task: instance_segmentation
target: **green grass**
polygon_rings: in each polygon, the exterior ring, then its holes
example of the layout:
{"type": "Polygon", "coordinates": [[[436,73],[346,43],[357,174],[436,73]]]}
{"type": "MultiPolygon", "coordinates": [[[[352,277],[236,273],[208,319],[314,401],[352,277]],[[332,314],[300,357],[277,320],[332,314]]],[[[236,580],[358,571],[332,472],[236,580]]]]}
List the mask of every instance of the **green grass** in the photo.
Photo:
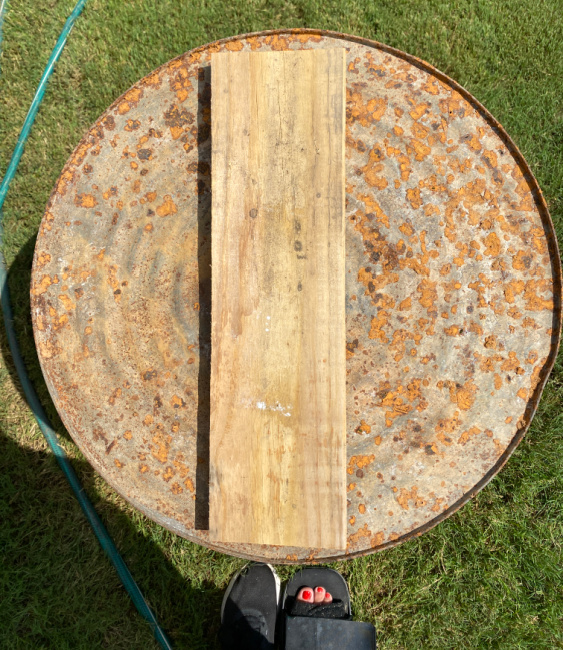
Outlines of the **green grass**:
{"type": "MultiPolygon", "coordinates": [[[[243,562],[191,544],[144,518],[113,492],[88,465],[62,427],[44,385],[35,354],[29,312],[28,289],[34,240],[48,195],[67,157],[89,126],[118,95],[151,70],[188,49],[228,35],[270,28],[306,26],[333,29],[379,40],[427,60],[465,86],[499,119],[524,153],[546,197],[561,240],[563,233],[563,6],[560,0],[309,0],[232,0],[156,1],[91,0],[75,28],[51,81],[5,207],[6,253],[18,334],[33,380],[82,481],[140,585],[177,648],[214,648],[222,593],[231,574],[243,562]]],[[[382,650],[426,648],[563,649],[563,369],[559,359],[529,433],[503,471],[469,505],[425,536],[383,553],[336,565],[350,581],[356,618],[375,622],[382,650]]],[[[146,624],[136,612],[97,543],[20,394],[2,332],[0,367],[0,648],[111,648],[143,649],[157,647],[146,624]]],[[[0,87],[0,173],[4,171],[41,72],[74,0],[10,0],[5,24],[0,87]]]]}

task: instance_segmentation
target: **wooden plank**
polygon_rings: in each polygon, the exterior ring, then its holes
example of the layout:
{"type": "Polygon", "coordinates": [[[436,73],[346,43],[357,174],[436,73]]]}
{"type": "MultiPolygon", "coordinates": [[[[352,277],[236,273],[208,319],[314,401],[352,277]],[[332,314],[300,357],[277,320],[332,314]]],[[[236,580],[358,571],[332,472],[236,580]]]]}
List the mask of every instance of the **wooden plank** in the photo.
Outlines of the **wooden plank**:
{"type": "Polygon", "coordinates": [[[256,53],[219,53],[212,56],[212,333],[210,460],[210,536],[220,541],[336,549],[345,549],[346,520],[345,469],[345,355],[344,175],[345,49],[312,50],[256,53]]]}

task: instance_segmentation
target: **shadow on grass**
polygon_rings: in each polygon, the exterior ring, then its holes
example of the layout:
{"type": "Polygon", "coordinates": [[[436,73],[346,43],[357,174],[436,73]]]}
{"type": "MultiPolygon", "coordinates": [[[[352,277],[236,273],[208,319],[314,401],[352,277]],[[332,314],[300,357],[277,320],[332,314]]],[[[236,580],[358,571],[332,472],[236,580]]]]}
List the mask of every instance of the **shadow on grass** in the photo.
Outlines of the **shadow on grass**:
{"type": "MultiPolygon", "coordinates": [[[[0,429],[0,544],[3,558],[0,579],[2,591],[0,646],[18,648],[18,640],[25,639],[29,647],[68,647],[151,648],[151,631],[138,614],[98,544],[52,454],[20,446],[8,435],[2,422],[0,429]]],[[[73,465],[137,582],[162,626],[177,648],[209,648],[216,644],[222,591],[206,580],[194,587],[167,558],[151,536],[170,535],[154,525],[144,526],[114,504],[97,497],[96,474],[87,462],[72,460],[73,465]]],[[[190,543],[178,540],[190,552],[190,543]]]]}

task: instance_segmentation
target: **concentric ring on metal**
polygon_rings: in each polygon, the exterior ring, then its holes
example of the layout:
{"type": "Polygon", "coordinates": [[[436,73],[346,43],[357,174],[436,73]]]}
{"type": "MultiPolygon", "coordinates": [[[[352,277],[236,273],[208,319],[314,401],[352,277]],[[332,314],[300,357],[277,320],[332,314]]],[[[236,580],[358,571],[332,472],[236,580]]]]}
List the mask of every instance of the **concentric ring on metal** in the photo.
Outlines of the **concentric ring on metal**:
{"type": "Polygon", "coordinates": [[[32,314],[38,353],[51,395],[66,427],[92,465],[123,496],[152,519],[184,537],[226,553],[278,563],[325,561],[352,557],[388,547],[426,531],[460,507],[499,471],[525,433],[556,355],[560,330],[561,271],[554,232],[542,194],[521,154],[492,115],[456,83],[421,60],[375,42],[331,32],[311,30],[287,30],[238,36],[200,47],[169,62],[133,86],[106,111],[74,151],[52,193],[37,239],[32,281],[32,314]],[[210,54],[222,51],[343,47],[347,48],[346,217],[348,546],[344,556],[311,549],[210,543],[207,532],[211,262],[210,255],[210,54]]]}

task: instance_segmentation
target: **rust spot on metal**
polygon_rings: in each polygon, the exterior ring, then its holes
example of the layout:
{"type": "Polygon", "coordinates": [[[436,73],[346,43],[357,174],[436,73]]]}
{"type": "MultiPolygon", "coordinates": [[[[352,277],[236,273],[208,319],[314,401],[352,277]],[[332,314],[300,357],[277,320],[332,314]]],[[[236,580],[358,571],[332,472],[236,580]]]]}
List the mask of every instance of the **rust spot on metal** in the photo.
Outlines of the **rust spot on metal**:
{"type": "Polygon", "coordinates": [[[371,431],[371,426],[367,424],[363,419],[360,424],[356,429],[355,428],[356,433],[365,434],[369,434],[371,431]]]}
{"type": "Polygon", "coordinates": [[[157,215],[161,217],[166,217],[171,215],[176,214],[177,210],[175,203],[171,199],[170,195],[166,195],[164,198],[164,202],[159,206],[157,206],[156,211],[157,215]]]}
{"type": "Polygon", "coordinates": [[[84,193],[85,194],[80,194],[75,197],[75,205],[80,207],[87,208],[92,208],[98,204],[98,202],[92,194],[88,194],[84,193]]]}

